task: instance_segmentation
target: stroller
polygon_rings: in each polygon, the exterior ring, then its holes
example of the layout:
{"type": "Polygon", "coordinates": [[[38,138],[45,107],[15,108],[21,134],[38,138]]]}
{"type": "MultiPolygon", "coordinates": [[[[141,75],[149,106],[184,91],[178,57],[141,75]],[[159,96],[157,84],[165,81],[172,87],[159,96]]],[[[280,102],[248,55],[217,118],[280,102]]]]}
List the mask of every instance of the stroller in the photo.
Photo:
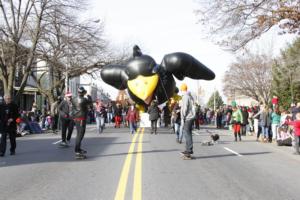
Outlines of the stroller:
{"type": "Polygon", "coordinates": [[[293,137],[291,133],[291,131],[288,126],[289,125],[284,124],[282,125],[278,128],[278,132],[277,145],[280,146],[292,146],[292,143],[293,137]]]}

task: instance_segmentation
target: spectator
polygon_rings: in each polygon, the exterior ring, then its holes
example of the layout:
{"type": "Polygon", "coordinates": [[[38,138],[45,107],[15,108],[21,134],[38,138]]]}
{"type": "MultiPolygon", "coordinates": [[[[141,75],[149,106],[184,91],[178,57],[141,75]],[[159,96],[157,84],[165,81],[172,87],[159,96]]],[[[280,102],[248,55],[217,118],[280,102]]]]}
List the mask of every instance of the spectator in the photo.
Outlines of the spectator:
{"type": "Polygon", "coordinates": [[[16,120],[19,116],[18,110],[18,106],[14,103],[13,104],[12,99],[10,95],[5,95],[4,97],[4,101],[5,103],[1,106],[2,108],[0,112],[0,116],[2,120],[3,128],[2,134],[1,135],[0,156],[4,157],[6,150],[6,143],[7,135],[9,136],[10,142],[10,155],[15,155],[17,127],[16,120]]]}
{"type": "Polygon", "coordinates": [[[248,129],[249,133],[247,134],[252,135],[253,135],[254,129],[254,127],[253,122],[254,124],[253,120],[253,116],[254,114],[253,112],[253,108],[248,108],[248,129]]]}
{"type": "Polygon", "coordinates": [[[166,104],[163,108],[163,112],[164,126],[167,127],[168,127],[170,123],[171,115],[170,111],[167,105],[166,104]]]}
{"type": "Polygon", "coordinates": [[[260,114],[260,123],[262,130],[263,137],[260,139],[264,142],[267,142],[270,137],[269,136],[269,128],[271,125],[271,117],[270,115],[268,106],[265,105],[263,110],[260,114]]]}
{"type": "Polygon", "coordinates": [[[102,102],[99,100],[97,100],[96,103],[95,113],[97,128],[99,134],[102,133],[105,125],[105,121],[106,109],[102,102]]]}
{"type": "Polygon", "coordinates": [[[61,127],[62,125],[61,134],[61,141],[60,145],[65,147],[69,145],[71,140],[73,130],[74,128],[74,121],[72,118],[73,113],[72,113],[74,105],[73,99],[72,97],[72,93],[68,92],[65,95],[65,100],[64,100],[59,104],[58,109],[59,113],[59,117],[61,121],[61,127]]]}
{"type": "Polygon", "coordinates": [[[220,129],[222,128],[222,124],[223,112],[221,109],[217,109],[216,112],[216,120],[217,128],[220,129]]]}
{"type": "Polygon", "coordinates": [[[299,101],[295,107],[294,105],[291,109],[292,115],[292,120],[295,120],[296,118],[296,114],[300,112],[300,103],[299,101]]]}
{"type": "Polygon", "coordinates": [[[153,100],[150,105],[148,109],[149,119],[151,122],[151,134],[155,133],[156,135],[157,133],[157,121],[160,115],[160,112],[158,107],[157,102],[156,100],[153,100]]]}
{"type": "Polygon", "coordinates": [[[243,116],[243,119],[241,123],[241,135],[246,136],[248,121],[249,114],[246,107],[242,107],[241,111],[243,116]]]}
{"type": "Polygon", "coordinates": [[[181,126],[181,116],[180,111],[181,109],[178,103],[176,103],[173,109],[172,114],[174,117],[174,126],[176,138],[176,142],[180,144],[182,143],[183,134],[182,127],[184,126],[181,126]]]}
{"type": "Polygon", "coordinates": [[[113,107],[111,103],[112,102],[110,102],[107,107],[107,120],[109,124],[111,123],[114,116],[113,115],[113,107]]]}
{"type": "Polygon", "coordinates": [[[299,149],[300,141],[300,113],[297,113],[296,115],[296,119],[293,121],[287,121],[287,124],[292,125],[294,129],[294,148],[295,152],[294,153],[295,155],[299,155],[300,153],[299,149]]]}
{"type": "Polygon", "coordinates": [[[122,111],[123,113],[122,109],[123,111],[121,104],[118,103],[116,108],[115,111],[114,116],[115,114],[115,128],[120,128],[121,123],[122,119],[122,111]]]}
{"type": "Polygon", "coordinates": [[[53,133],[55,133],[56,134],[58,129],[59,113],[58,107],[62,101],[62,97],[59,96],[56,101],[52,103],[50,108],[52,120],[52,129],[53,133]]]}
{"type": "Polygon", "coordinates": [[[276,141],[278,138],[278,130],[280,122],[280,112],[278,108],[278,106],[276,106],[274,112],[272,112],[271,117],[271,123],[272,133],[272,137],[273,141],[276,141]]]}
{"type": "Polygon", "coordinates": [[[134,105],[131,105],[127,112],[126,118],[126,122],[127,121],[129,125],[131,135],[132,133],[133,135],[136,130],[137,128],[137,123],[139,118],[137,109],[136,109],[134,105]]]}

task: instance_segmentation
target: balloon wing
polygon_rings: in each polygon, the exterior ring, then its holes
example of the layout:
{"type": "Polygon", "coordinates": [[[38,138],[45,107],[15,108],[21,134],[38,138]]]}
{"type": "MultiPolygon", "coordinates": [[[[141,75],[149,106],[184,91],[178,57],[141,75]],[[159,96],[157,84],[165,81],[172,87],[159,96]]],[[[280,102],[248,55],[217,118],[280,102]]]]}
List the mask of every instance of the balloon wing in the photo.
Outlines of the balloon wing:
{"type": "Polygon", "coordinates": [[[119,90],[123,90],[127,88],[127,83],[128,77],[125,71],[125,69],[126,67],[122,65],[106,65],[108,66],[104,66],[101,71],[101,77],[104,82],[114,87],[119,90]]]}
{"type": "Polygon", "coordinates": [[[165,55],[161,64],[162,67],[167,71],[172,73],[177,79],[182,80],[186,77],[188,77],[192,79],[197,79],[212,80],[216,77],[215,76],[214,72],[212,71],[199,61],[192,56],[186,53],[178,52],[174,53],[173,53],[165,55]]]}

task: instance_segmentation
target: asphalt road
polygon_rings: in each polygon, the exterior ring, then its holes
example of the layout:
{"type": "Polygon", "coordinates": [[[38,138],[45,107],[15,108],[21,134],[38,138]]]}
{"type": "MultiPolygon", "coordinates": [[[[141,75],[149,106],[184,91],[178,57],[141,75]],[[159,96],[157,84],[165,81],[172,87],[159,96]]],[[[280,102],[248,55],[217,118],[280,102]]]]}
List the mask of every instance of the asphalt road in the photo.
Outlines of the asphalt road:
{"type": "Polygon", "coordinates": [[[194,131],[194,160],[182,160],[179,153],[184,149],[184,144],[176,144],[175,135],[170,133],[170,129],[160,128],[158,135],[151,135],[149,129],[139,129],[138,134],[131,135],[128,128],[116,129],[108,126],[102,134],[96,134],[95,125],[87,127],[87,132],[82,144],[83,149],[88,151],[88,156],[86,160],[75,160],[74,155],[74,133],[71,146],[67,148],[60,148],[58,144],[60,136],[52,134],[29,135],[18,139],[16,155],[0,157],[0,200],[63,200],[67,199],[78,200],[140,199],[149,200],[212,200],[216,199],[233,200],[242,199],[285,200],[300,199],[298,191],[300,184],[300,156],[292,155],[292,147],[278,147],[274,144],[257,143],[254,137],[248,136],[243,138],[243,142],[234,142],[231,133],[227,130],[219,130],[209,127],[204,127],[199,131],[194,131]],[[219,143],[212,146],[203,146],[201,142],[209,140],[209,133],[218,133],[221,137],[219,143]]]}

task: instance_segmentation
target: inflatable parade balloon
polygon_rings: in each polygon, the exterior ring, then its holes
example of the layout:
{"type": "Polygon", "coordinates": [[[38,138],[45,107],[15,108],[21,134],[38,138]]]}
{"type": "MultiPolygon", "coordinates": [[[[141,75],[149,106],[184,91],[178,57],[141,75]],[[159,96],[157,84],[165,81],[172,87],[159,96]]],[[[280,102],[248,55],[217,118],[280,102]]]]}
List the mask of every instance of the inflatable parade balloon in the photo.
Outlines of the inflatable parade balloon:
{"type": "Polygon", "coordinates": [[[193,79],[213,80],[215,78],[215,74],[208,68],[192,56],[186,53],[178,52],[165,55],[161,63],[162,64],[157,64],[153,58],[147,55],[142,54],[140,49],[136,44],[133,49],[133,57],[125,65],[108,65],[103,67],[101,71],[101,77],[103,81],[119,90],[127,89],[128,93],[133,101],[143,106],[148,107],[153,99],[157,100],[158,104],[161,104],[169,100],[178,90],[173,76],[182,81],[186,77],[193,79]]]}

